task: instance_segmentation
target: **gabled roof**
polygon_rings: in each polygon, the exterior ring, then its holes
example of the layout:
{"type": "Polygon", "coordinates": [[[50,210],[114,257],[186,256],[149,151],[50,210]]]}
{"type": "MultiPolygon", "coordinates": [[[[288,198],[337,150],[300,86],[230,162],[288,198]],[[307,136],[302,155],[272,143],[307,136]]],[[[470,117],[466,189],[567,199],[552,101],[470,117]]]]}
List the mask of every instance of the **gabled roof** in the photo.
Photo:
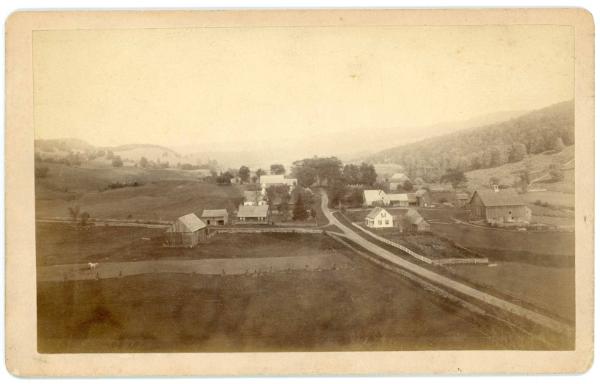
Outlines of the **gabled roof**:
{"type": "Polygon", "coordinates": [[[396,173],[392,175],[389,180],[392,181],[396,182],[400,181],[401,182],[405,181],[410,180],[406,174],[402,173],[396,173]]]}
{"type": "Polygon", "coordinates": [[[366,217],[371,219],[375,219],[382,211],[389,215],[391,215],[386,210],[380,207],[376,207],[372,209],[366,217]]]}
{"type": "Polygon", "coordinates": [[[268,215],[269,205],[250,206],[252,205],[240,205],[238,209],[237,218],[244,217],[246,218],[250,217],[265,217],[268,215]]]}
{"type": "Polygon", "coordinates": [[[425,189],[420,189],[416,191],[415,194],[417,197],[421,197],[425,195],[428,191],[425,189]]]}
{"type": "Polygon", "coordinates": [[[471,198],[471,202],[475,196],[475,194],[479,196],[484,206],[488,207],[501,206],[516,206],[525,205],[521,198],[514,189],[503,189],[496,192],[492,190],[477,190],[471,198]]]}
{"type": "Polygon", "coordinates": [[[398,194],[387,194],[387,198],[388,197],[390,201],[409,201],[409,199],[408,194],[404,193],[400,193],[398,194]]]}
{"type": "Polygon", "coordinates": [[[379,200],[386,197],[386,195],[384,191],[380,190],[364,190],[363,192],[365,200],[368,201],[379,200]]]}
{"type": "Polygon", "coordinates": [[[219,217],[228,216],[228,213],[226,209],[204,209],[201,217],[205,218],[206,216],[207,218],[214,217],[219,217]]]}
{"type": "Polygon", "coordinates": [[[201,220],[193,213],[188,214],[177,219],[175,224],[179,223],[181,228],[183,229],[182,232],[194,232],[207,226],[202,220],[201,220]]]}
{"type": "Polygon", "coordinates": [[[286,175],[262,175],[260,178],[260,184],[285,184],[290,185],[297,184],[297,179],[293,178],[288,178],[284,176],[286,175]]]}
{"type": "Polygon", "coordinates": [[[419,224],[424,221],[425,221],[423,217],[419,214],[417,210],[413,209],[409,209],[405,214],[404,216],[407,221],[412,224],[419,224]]]}

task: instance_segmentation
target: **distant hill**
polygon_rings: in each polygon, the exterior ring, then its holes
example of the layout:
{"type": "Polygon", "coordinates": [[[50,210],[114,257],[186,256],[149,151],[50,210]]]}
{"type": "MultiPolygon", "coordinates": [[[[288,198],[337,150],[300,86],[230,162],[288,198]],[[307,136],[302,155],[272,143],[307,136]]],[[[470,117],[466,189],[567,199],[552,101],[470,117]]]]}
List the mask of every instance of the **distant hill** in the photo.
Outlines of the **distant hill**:
{"type": "Polygon", "coordinates": [[[528,156],[537,154],[550,150],[559,150],[574,143],[574,101],[566,101],[501,122],[467,129],[388,149],[367,157],[363,160],[373,163],[396,163],[402,165],[411,177],[421,177],[427,180],[436,180],[449,169],[458,169],[465,172],[479,169],[492,168],[508,163],[521,161],[528,156]]]}

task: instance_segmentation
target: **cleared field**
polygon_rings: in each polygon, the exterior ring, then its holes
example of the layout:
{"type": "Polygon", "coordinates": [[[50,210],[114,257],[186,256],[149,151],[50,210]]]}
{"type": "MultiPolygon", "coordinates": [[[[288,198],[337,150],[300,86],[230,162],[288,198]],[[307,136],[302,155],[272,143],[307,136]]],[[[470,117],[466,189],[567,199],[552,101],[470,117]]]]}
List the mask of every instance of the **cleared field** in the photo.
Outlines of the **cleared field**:
{"type": "Polygon", "coordinates": [[[570,348],[568,345],[549,346],[489,318],[471,313],[432,294],[396,275],[385,272],[359,259],[354,259],[356,268],[321,271],[300,271],[273,273],[256,276],[205,276],[185,274],[153,274],[95,281],[74,281],[38,284],[38,351],[45,353],[72,352],[129,352],[306,351],[363,350],[504,349],[570,348]]]}
{"type": "Polygon", "coordinates": [[[200,216],[203,209],[227,208],[231,213],[243,200],[242,187],[234,185],[222,186],[196,181],[190,174],[183,171],[163,170],[146,170],[132,167],[114,168],[81,168],[52,164],[48,177],[36,180],[36,216],[41,217],[68,217],[68,208],[76,205],[95,218],[106,218],[144,220],[172,220],[178,217],[193,212],[200,216]],[[105,190],[113,182],[128,183],[138,182],[139,186],[105,190]]]}
{"type": "Polygon", "coordinates": [[[185,248],[166,248],[162,246],[162,230],[154,229],[124,227],[93,227],[86,231],[77,230],[67,224],[39,223],[36,226],[37,265],[72,264],[94,262],[132,261],[147,260],[227,258],[252,257],[301,256],[343,248],[339,243],[323,235],[278,233],[226,234],[216,234],[205,243],[191,249],[185,248]]]}
{"type": "Polygon", "coordinates": [[[455,265],[445,267],[450,271],[460,277],[481,286],[489,288],[527,302],[556,315],[560,316],[569,321],[574,322],[575,316],[575,276],[573,267],[555,267],[513,262],[501,262],[492,267],[477,265],[455,265]]]}
{"type": "Polygon", "coordinates": [[[474,255],[461,250],[455,247],[448,241],[432,234],[402,234],[397,231],[385,231],[381,233],[377,231],[372,231],[375,233],[398,244],[402,245],[415,252],[431,259],[450,259],[454,258],[461,259],[474,257],[474,255]]]}
{"type": "Polygon", "coordinates": [[[431,223],[432,232],[449,239],[462,246],[473,249],[492,260],[500,258],[509,258],[513,260],[530,259],[527,255],[540,255],[539,260],[547,259],[551,261],[562,260],[565,264],[573,261],[575,249],[575,237],[573,232],[537,232],[531,231],[525,232],[493,229],[463,224],[443,224],[431,223]],[[494,251],[501,251],[500,253],[494,251]]]}
{"type": "Polygon", "coordinates": [[[575,203],[575,197],[573,193],[568,193],[553,191],[543,191],[539,192],[529,192],[521,195],[524,200],[531,205],[537,202],[547,203],[554,206],[558,207],[562,207],[573,208],[575,203]]]}

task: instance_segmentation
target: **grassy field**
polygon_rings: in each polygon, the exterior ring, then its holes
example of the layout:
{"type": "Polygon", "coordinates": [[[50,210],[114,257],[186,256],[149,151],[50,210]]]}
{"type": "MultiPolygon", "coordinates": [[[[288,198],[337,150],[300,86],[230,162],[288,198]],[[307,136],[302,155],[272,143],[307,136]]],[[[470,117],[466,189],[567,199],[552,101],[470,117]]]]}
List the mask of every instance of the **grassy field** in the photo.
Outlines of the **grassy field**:
{"type": "Polygon", "coordinates": [[[38,351],[45,353],[70,352],[138,352],[265,351],[396,350],[475,349],[524,349],[565,348],[569,346],[549,346],[489,318],[474,314],[412,284],[400,276],[383,271],[344,250],[339,250],[355,261],[355,268],[323,271],[299,271],[265,274],[257,277],[243,276],[204,276],[184,274],[151,274],[115,279],[38,284],[38,351]]]}
{"type": "Polygon", "coordinates": [[[191,249],[185,248],[168,248],[162,247],[164,230],[130,227],[93,227],[88,230],[82,231],[65,224],[40,223],[36,224],[37,265],[45,265],[116,261],[129,261],[171,259],[188,259],[293,256],[338,249],[343,246],[326,236],[307,234],[258,233],[244,234],[216,234],[205,243],[191,249]]]}
{"type": "Polygon", "coordinates": [[[51,164],[48,177],[36,180],[36,216],[41,217],[68,217],[68,208],[78,205],[82,211],[86,211],[94,218],[105,218],[147,220],[171,220],[194,211],[199,217],[204,209],[227,208],[231,213],[243,200],[243,187],[235,185],[223,186],[200,182],[184,171],[162,170],[146,170],[132,167],[114,168],[87,168],[69,167],[62,165],[51,164]],[[113,182],[129,183],[138,182],[139,186],[105,190],[113,182]]]}
{"type": "Polygon", "coordinates": [[[575,322],[575,273],[573,267],[558,267],[512,262],[500,262],[491,267],[483,265],[458,265],[446,266],[446,268],[456,275],[480,286],[486,287],[532,304],[542,309],[561,317],[570,322],[575,322]]]}
{"type": "MultiPolygon", "coordinates": [[[[500,184],[512,186],[517,179],[516,172],[520,171],[524,169],[529,169],[531,181],[546,174],[548,168],[552,163],[561,166],[567,163],[574,158],[574,146],[568,146],[560,152],[551,154],[540,154],[528,156],[524,160],[513,163],[508,163],[498,167],[477,170],[468,172],[465,174],[468,180],[468,189],[472,190],[484,187],[489,187],[489,181],[491,177],[496,177],[500,180],[500,184]]],[[[564,171],[564,181],[550,183],[544,182],[535,184],[535,187],[545,188],[550,191],[563,192],[573,194],[574,190],[573,172],[569,170],[564,171]]]]}
{"type": "Polygon", "coordinates": [[[570,265],[574,262],[575,242],[574,232],[522,232],[493,229],[461,224],[443,224],[431,223],[432,232],[455,242],[460,245],[474,250],[491,260],[519,260],[537,263],[542,263],[570,265]]]}

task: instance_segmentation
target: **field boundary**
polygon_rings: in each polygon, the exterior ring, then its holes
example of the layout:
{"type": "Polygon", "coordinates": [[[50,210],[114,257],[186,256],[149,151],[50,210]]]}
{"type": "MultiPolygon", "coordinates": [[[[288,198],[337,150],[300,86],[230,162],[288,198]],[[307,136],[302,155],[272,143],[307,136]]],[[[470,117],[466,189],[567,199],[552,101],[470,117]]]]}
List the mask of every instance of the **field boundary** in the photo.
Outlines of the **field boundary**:
{"type": "Polygon", "coordinates": [[[411,250],[410,249],[390,240],[375,234],[363,228],[359,225],[353,222],[352,225],[375,239],[393,247],[399,249],[413,257],[421,261],[431,265],[465,264],[486,264],[490,261],[486,258],[455,258],[435,259],[435,260],[419,254],[411,250]]]}

